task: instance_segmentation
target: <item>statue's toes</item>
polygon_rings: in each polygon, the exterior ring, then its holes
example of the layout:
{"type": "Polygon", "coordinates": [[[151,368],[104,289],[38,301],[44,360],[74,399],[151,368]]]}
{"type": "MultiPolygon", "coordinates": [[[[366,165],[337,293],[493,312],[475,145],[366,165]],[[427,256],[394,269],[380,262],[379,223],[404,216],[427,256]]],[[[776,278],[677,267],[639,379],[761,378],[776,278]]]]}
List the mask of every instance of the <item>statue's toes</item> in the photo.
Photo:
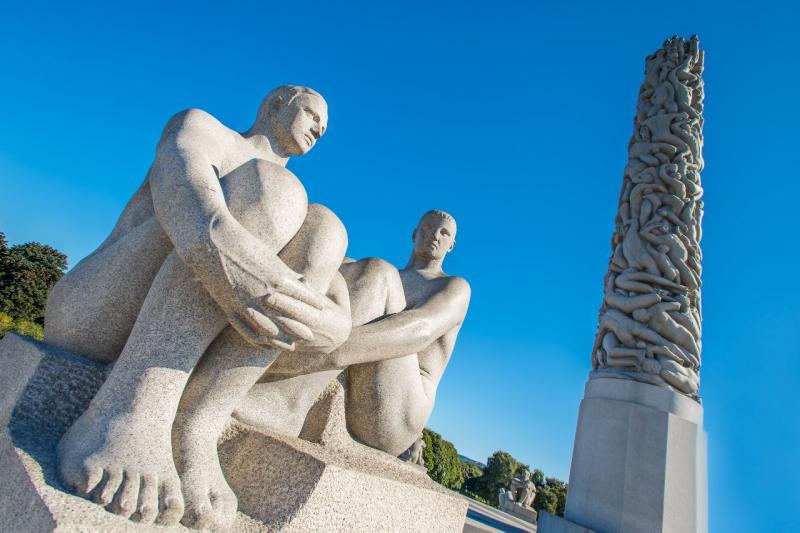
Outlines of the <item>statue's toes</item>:
{"type": "Polygon", "coordinates": [[[231,526],[235,519],[238,506],[238,501],[234,493],[229,490],[212,490],[210,494],[210,499],[216,515],[215,522],[216,529],[225,529],[231,526]]]}
{"type": "Polygon", "coordinates": [[[152,524],[158,516],[159,506],[159,495],[158,488],[159,486],[157,477],[151,474],[145,474],[141,476],[141,484],[136,512],[130,519],[145,524],[152,524]]]}
{"type": "Polygon", "coordinates": [[[161,482],[159,493],[159,513],[156,522],[161,525],[176,525],[181,519],[184,513],[184,501],[181,493],[180,484],[176,479],[168,479],[161,482]]]}
{"type": "Polygon", "coordinates": [[[65,483],[75,490],[81,496],[88,497],[98,486],[104,478],[104,470],[90,461],[86,461],[76,467],[63,461],[61,467],[61,476],[65,483]]]}
{"type": "Polygon", "coordinates": [[[123,480],[123,471],[122,467],[116,466],[110,466],[104,469],[103,478],[93,492],[93,500],[101,506],[108,506],[113,500],[123,480]]]}
{"type": "Polygon", "coordinates": [[[108,510],[115,513],[128,518],[136,511],[138,502],[140,487],[140,476],[138,471],[125,471],[123,475],[123,480],[111,505],[108,510]]]}

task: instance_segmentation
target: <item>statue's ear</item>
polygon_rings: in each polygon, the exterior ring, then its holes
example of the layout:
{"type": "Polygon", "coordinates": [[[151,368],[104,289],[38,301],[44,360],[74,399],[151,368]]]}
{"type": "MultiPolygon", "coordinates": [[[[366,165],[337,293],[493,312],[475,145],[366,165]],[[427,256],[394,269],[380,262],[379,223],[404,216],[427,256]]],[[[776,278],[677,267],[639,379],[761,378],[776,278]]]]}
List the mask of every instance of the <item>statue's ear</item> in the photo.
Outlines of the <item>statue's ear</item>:
{"type": "Polygon", "coordinates": [[[456,242],[455,239],[454,239],[448,251],[449,252],[453,250],[455,246],[456,242]]]}

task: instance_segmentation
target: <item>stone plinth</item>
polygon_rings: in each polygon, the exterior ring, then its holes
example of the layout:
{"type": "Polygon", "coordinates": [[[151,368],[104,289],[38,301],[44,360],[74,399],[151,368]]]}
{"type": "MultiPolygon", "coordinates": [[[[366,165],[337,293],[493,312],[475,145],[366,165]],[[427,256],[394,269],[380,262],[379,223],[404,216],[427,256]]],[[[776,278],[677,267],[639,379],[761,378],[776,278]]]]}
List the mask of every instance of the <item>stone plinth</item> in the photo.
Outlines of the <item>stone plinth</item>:
{"type": "Polygon", "coordinates": [[[441,532],[462,530],[468,503],[431,481],[423,471],[380,452],[362,446],[334,449],[298,439],[257,432],[235,424],[229,431],[234,434],[220,445],[221,462],[228,482],[239,498],[240,511],[270,526],[271,530],[286,532],[329,531],[416,531],[441,532]]]}
{"type": "MultiPolygon", "coordinates": [[[[231,532],[294,531],[462,531],[467,504],[427,478],[421,470],[378,451],[342,439],[340,423],[316,424],[313,416],[303,434],[317,442],[260,433],[243,424],[232,423],[219,447],[222,466],[240,502],[239,513],[231,532]]],[[[57,476],[55,447],[60,437],[85,408],[105,377],[108,368],[19,335],[9,334],[0,341],[0,425],[0,531],[116,532],[121,531],[190,531],[182,526],[171,528],[140,525],[109,512],[89,501],[71,494],[57,476]]],[[[325,416],[325,408],[340,405],[340,391],[317,406],[311,415],[325,416]]]]}
{"type": "Polygon", "coordinates": [[[537,511],[529,507],[523,506],[516,502],[510,501],[500,501],[500,507],[502,510],[519,517],[529,522],[536,523],[537,519],[537,511]]]}
{"type": "MultiPolygon", "coordinates": [[[[707,532],[706,499],[707,490],[706,435],[702,428],[703,408],[698,402],[682,394],[659,387],[624,379],[601,378],[588,380],[580,409],[569,482],[569,492],[565,512],[565,520],[588,529],[605,532],[707,532]]],[[[539,524],[542,533],[571,530],[554,527],[558,519],[552,516],[539,524]]]]}

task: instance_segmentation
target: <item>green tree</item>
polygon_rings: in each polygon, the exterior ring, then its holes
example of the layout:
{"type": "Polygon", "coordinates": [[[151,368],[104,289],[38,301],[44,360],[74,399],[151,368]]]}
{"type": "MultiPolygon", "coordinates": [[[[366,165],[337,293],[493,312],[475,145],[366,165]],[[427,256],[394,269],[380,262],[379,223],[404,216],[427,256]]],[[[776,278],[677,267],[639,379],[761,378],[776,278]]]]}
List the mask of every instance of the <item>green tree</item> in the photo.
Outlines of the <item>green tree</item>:
{"type": "Polygon", "coordinates": [[[567,484],[558,479],[550,477],[544,478],[543,473],[537,469],[532,477],[536,486],[537,494],[533,504],[534,509],[539,511],[543,510],[563,517],[566,500],[567,492],[567,484]]]}
{"type": "Polygon", "coordinates": [[[511,480],[519,470],[528,468],[528,466],[517,461],[509,452],[497,451],[487,460],[487,465],[483,472],[483,475],[473,480],[467,485],[467,489],[481,496],[495,506],[499,505],[498,498],[499,489],[510,487],[511,480]]]}
{"type": "Polygon", "coordinates": [[[44,325],[44,311],[49,290],[62,277],[67,265],[67,257],[52,247],[34,242],[8,247],[5,235],[0,232],[0,311],[7,313],[17,321],[24,321],[44,325]]]}
{"type": "Polygon", "coordinates": [[[423,451],[423,457],[429,476],[435,481],[450,489],[457,490],[462,487],[464,480],[461,463],[455,446],[450,442],[442,438],[441,435],[426,428],[423,432],[423,438],[426,446],[423,451]]]}
{"type": "Polygon", "coordinates": [[[465,483],[469,480],[475,478],[481,477],[483,474],[483,470],[478,464],[471,462],[461,461],[461,465],[462,475],[465,483]]]}

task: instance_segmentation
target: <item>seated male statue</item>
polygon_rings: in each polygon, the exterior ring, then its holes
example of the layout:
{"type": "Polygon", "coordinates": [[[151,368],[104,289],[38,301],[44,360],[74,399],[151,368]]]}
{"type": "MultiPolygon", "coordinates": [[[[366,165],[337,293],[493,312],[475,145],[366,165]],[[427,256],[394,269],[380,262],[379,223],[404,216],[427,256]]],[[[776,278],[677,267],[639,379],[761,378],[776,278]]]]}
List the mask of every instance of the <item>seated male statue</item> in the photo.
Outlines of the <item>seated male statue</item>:
{"type": "MultiPolygon", "coordinates": [[[[226,492],[201,493],[204,487],[194,487],[190,471],[181,482],[172,451],[183,466],[187,456],[205,457],[201,442],[188,442],[178,427],[173,445],[173,422],[187,382],[201,356],[212,343],[224,346],[227,338],[243,341],[260,359],[257,364],[261,371],[281,352],[301,347],[306,351],[331,352],[348,337],[352,325],[346,283],[338,271],[348,242],[344,227],[327,208],[308,203],[304,187],[285,166],[290,156],[306,154],[323,134],[327,124],[327,105],[320,95],[307,87],[283,86],[266,96],[253,127],[244,134],[231,130],[203,111],[191,110],[177,114],[166,125],[146,179],[126,207],[112,233],[96,251],[71,270],[53,289],[47,307],[45,341],[101,362],[114,362],[111,372],[86,411],[63,436],[58,449],[59,473],[72,488],[116,513],[147,523],[175,524],[184,516],[184,508],[198,510],[209,500],[228,517],[236,510],[236,497],[226,492]]],[[[223,411],[231,401],[224,396],[215,396],[223,411]]],[[[195,516],[187,513],[188,526],[195,516]]]]}
{"type": "MultiPolygon", "coordinates": [[[[456,223],[452,216],[442,211],[431,211],[423,215],[412,235],[414,246],[408,266],[400,272],[384,260],[372,258],[343,264],[340,270],[348,284],[353,326],[349,339],[332,353],[302,347],[295,353],[282,353],[275,360],[229,329],[212,344],[193,373],[184,393],[175,427],[176,455],[187,501],[187,513],[193,526],[222,527],[231,521],[236,508],[215,503],[225,493],[227,502],[235,499],[222,474],[216,451],[216,442],[231,414],[254,427],[293,436],[299,435],[308,412],[325,386],[345,368],[350,368],[345,411],[349,430],[358,441],[396,456],[408,448],[419,438],[433,407],[437,387],[448,362],[469,303],[470,289],[465,279],[444,274],[441,263],[455,243],[456,223]],[[203,453],[182,453],[190,447],[203,453]]],[[[276,306],[286,316],[301,316],[303,304],[287,300],[276,306]]]]}

